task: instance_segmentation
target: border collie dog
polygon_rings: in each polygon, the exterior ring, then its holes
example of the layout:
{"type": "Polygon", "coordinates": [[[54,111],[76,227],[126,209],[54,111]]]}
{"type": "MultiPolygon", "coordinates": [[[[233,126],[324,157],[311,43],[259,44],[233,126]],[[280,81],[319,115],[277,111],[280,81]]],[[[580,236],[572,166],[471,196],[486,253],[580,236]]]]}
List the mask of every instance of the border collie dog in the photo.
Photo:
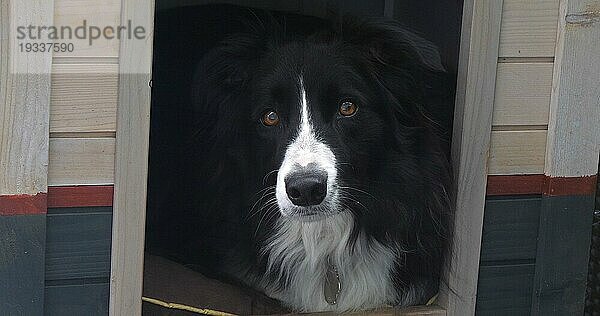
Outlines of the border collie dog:
{"type": "Polygon", "coordinates": [[[427,96],[433,82],[444,72],[438,52],[432,44],[393,22],[341,18],[332,23],[306,22],[292,27],[276,16],[257,17],[244,30],[231,34],[203,55],[196,66],[192,89],[192,102],[197,115],[196,150],[194,157],[197,197],[201,205],[196,222],[196,247],[205,254],[201,261],[221,273],[265,293],[297,311],[348,311],[375,308],[389,305],[402,306],[426,303],[436,292],[449,234],[451,175],[443,134],[433,117],[436,108],[447,105],[427,96]]]}

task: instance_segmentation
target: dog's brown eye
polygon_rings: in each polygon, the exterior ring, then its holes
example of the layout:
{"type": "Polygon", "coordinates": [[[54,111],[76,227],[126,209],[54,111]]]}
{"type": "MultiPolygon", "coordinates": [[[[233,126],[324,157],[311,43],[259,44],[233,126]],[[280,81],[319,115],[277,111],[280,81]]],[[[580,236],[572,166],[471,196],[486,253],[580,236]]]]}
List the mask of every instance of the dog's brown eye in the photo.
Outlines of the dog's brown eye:
{"type": "Polygon", "coordinates": [[[278,114],[275,111],[269,110],[265,112],[262,118],[262,123],[266,126],[276,126],[279,122],[279,118],[278,114]]]}
{"type": "Polygon", "coordinates": [[[348,117],[353,115],[357,112],[358,106],[354,103],[350,101],[342,101],[340,105],[339,112],[342,116],[344,116],[348,117]]]}

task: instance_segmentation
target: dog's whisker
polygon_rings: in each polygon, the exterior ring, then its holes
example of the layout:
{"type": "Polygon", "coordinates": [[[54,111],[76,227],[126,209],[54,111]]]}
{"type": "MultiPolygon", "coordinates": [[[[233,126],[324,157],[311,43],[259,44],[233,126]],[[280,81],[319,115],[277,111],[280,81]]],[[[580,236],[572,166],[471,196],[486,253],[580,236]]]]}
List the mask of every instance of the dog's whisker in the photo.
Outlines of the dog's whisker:
{"type": "Polygon", "coordinates": [[[272,213],[277,210],[276,204],[272,206],[263,213],[263,215],[259,221],[256,228],[254,235],[254,237],[256,237],[260,228],[261,225],[267,214],[272,213]]]}
{"type": "Polygon", "coordinates": [[[268,178],[270,175],[279,171],[279,169],[274,169],[276,170],[273,170],[267,173],[263,178],[263,184],[265,184],[268,179],[268,178]]]}
{"type": "Polygon", "coordinates": [[[254,211],[251,210],[248,214],[246,218],[249,219],[261,212],[265,208],[270,206],[276,202],[276,198],[274,197],[272,197],[272,198],[263,203],[262,203],[261,207],[260,207],[254,211]]]}

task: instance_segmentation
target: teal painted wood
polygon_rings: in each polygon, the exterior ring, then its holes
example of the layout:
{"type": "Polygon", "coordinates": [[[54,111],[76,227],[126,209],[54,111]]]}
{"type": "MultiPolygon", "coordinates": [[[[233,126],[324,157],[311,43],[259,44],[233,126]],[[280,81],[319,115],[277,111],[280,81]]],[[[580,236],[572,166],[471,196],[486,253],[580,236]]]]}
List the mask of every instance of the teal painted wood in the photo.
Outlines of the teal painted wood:
{"type": "Polygon", "coordinates": [[[531,297],[533,282],[535,271],[535,264],[529,264],[506,265],[484,266],[480,267],[476,311],[476,315],[529,315],[531,306],[531,297]]]}
{"type": "Polygon", "coordinates": [[[476,315],[529,315],[531,308],[533,283],[540,211],[541,207],[541,196],[505,196],[501,197],[489,197],[486,201],[482,242],[476,311],[476,315]]]}
{"type": "Polygon", "coordinates": [[[532,315],[583,315],[588,259],[592,225],[594,196],[575,196],[543,197],[539,230],[539,240],[537,249],[536,264],[531,311],[532,315]]]}
{"type": "Polygon", "coordinates": [[[108,315],[109,287],[108,283],[102,284],[87,284],[71,285],[47,286],[45,290],[46,299],[44,315],[49,316],[65,316],[63,315],[74,316],[80,315],[85,316],[108,315]]]}
{"type": "Polygon", "coordinates": [[[109,291],[112,207],[86,207],[84,208],[61,208],[49,209],[47,217],[45,302],[44,307],[44,315],[108,315],[109,291]]]}
{"type": "Polygon", "coordinates": [[[494,262],[511,260],[512,261],[534,260],[536,253],[539,221],[539,217],[541,206],[541,197],[503,197],[499,198],[487,198],[484,216],[484,225],[482,237],[481,265],[492,264],[496,264],[494,262]]]}
{"type": "Polygon", "coordinates": [[[82,279],[109,278],[110,272],[111,229],[112,217],[112,207],[89,207],[87,208],[70,208],[50,209],[47,216],[46,263],[46,281],[53,281],[82,279]]]}
{"type": "Polygon", "coordinates": [[[32,215],[0,216],[0,315],[43,315],[44,293],[44,260],[46,229],[45,220],[46,214],[32,215]]]}

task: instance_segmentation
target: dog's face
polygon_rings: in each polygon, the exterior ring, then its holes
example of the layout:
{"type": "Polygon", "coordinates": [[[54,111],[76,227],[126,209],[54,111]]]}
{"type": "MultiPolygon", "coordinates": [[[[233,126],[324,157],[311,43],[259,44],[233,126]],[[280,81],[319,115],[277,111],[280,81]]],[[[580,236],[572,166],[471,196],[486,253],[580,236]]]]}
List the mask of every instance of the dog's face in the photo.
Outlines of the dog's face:
{"type": "Polygon", "coordinates": [[[275,197],[281,215],[307,220],[316,220],[345,210],[350,202],[349,186],[359,175],[369,182],[369,160],[377,160],[377,154],[386,143],[385,114],[380,99],[369,83],[372,79],[364,76],[352,61],[350,56],[344,55],[344,47],[341,43],[330,45],[315,45],[294,43],[272,50],[253,71],[248,105],[252,110],[248,122],[254,125],[255,138],[263,146],[258,146],[254,156],[258,165],[264,165],[264,171],[278,170],[275,187],[275,197]]]}
{"type": "Polygon", "coordinates": [[[423,95],[422,73],[443,71],[439,56],[431,44],[393,25],[366,24],[348,25],[300,38],[282,39],[263,31],[233,37],[205,57],[197,72],[198,103],[213,116],[219,116],[210,129],[214,139],[215,156],[228,152],[231,159],[223,159],[222,169],[232,169],[231,163],[235,162],[247,189],[247,204],[267,212],[278,210],[281,215],[312,222],[349,209],[356,213],[377,211],[382,205],[367,205],[376,201],[378,194],[395,199],[402,199],[398,192],[414,199],[415,193],[403,189],[424,181],[418,166],[422,157],[428,163],[433,161],[427,150],[439,150],[421,141],[427,133],[419,103],[423,95]],[[395,188],[395,192],[384,192],[389,188],[395,188]]]}

